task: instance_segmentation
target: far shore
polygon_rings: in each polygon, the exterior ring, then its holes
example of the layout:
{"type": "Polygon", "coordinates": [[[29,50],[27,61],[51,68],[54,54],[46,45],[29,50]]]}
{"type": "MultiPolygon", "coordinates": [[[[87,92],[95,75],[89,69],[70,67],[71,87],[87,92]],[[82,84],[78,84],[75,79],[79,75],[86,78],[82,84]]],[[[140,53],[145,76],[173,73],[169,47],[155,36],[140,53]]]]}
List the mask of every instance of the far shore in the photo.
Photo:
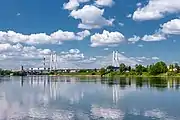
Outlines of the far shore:
{"type": "Polygon", "coordinates": [[[82,77],[101,77],[101,75],[80,75],[78,74],[74,75],[70,75],[66,74],[68,75],[65,74],[63,75],[48,75],[51,76],[69,76],[82,77]]]}
{"type": "MultiPolygon", "coordinates": [[[[164,77],[168,78],[172,78],[172,77],[176,78],[180,78],[180,76],[178,75],[170,75],[172,76],[164,75],[155,75],[157,76],[153,75],[112,75],[114,76],[107,75],[103,76],[99,75],[95,75],[87,74],[88,75],[84,74],[59,74],[55,75],[27,75],[30,76],[52,76],[56,77],[60,76],[65,77],[90,77],[105,78],[113,78],[128,77],[135,77],[133,78],[140,77],[144,77],[145,79],[145,77],[149,78],[154,77],[161,77],[164,78],[162,77],[166,78],[164,77]]],[[[1,77],[9,77],[12,75],[3,75],[5,76],[0,76],[1,77]]],[[[17,75],[13,75],[11,76],[15,76],[17,75]]]]}
{"type": "Polygon", "coordinates": [[[174,76],[160,75],[155,76],[151,75],[150,76],[142,75],[127,75],[129,76],[123,75],[118,75],[110,76],[104,75],[106,76],[96,75],[87,75],[73,74],[69,75],[71,74],[62,74],[58,75],[48,75],[51,76],[62,76],[67,77],[65,76],[70,77],[99,77],[106,78],[110,78],[115,77],[113,78],[124,77],[150,77],[148,78],[153,77],[168,77],[166,78],[170,77],[168,78],[172,77],[175,77],[180,78],[180,76],[174,76]]]}

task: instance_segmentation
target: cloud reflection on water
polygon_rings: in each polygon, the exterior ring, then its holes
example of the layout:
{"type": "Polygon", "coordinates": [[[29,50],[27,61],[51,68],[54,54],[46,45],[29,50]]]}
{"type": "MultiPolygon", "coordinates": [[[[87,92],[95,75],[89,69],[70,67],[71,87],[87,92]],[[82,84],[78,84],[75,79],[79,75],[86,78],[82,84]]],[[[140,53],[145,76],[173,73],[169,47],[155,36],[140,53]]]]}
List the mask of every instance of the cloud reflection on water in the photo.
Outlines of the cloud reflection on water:
{"type": "Polygon", "coordinates": [[[95,119],[103,118],[106,119],[119,120],[123,120],[124,116],[124,112],[121,111],[121,110],[113,108],[107,108],[101,107],[97,105],[92,105],[91,110],[92,115],[94,118],[95,119]]]}
{"type": "MultiPolygon", "coordinates": [[[[115,101],[117,103],[119,99],[129,93],[129,89],[125,90],[120,90],[120,87],[116,86],[110,87],[104,84],[103,86],[101,83],[93,84],[95,83],[79,83],[81,82],[74,83],[75,80],[71,78],[64,78],[65,81],[61,82],[53,81],[51,78],[50,83],[48,79],[49,78],[40,78],[34,77],[36,78],[29,78],[22,81],[21,80],[19,85],[17,81],[13,80],[12,83],[9,83],[2,86],[0,93],[0,101],[1,105],[0,110],[0,120],[6,119],[8,120],[13,118],[14,119],[22,119],[27,118],[25,119],[33,118],[44,119],[49,118],[57,120],[65,120],[69,120],[74,119],[75,114],[77,114],[76,117],[84,117],[89,120],[91,116],[89,116],[82,112],[75,113],[75,111],[70,111],[66,109],[62,108],[63,109],[59,108],[58,109],[54,108],[51,107],[51,102],[54,101],[58,101],[61,99],[66,100],[64,101],[69,101],[69,104],[77,104],[81,101],[83,101],[84,97],[86,97],[90,95],[94,95],[97,93],[103,95],[109,100],[115,101]],[[12,92],[12,89],[15,90],[15,93],[12,92]],[[72,82],[67,82],[67,81],[71,81],[72,82]],[[11,84],[10,86],[8,85],[11,84]]],[[[106,112],[102,114],[99,116],[107,118],[105,117],[108,117],[104,114],[109,114],[113,118],[117,118],[116,114],[119,116],[122,112],[114,110],[115,109],[105,108],[100,108],[101,111],[106,112]]],[[[93,115],[98,115],[98,108],[92,108],[93,115]]],[[[134,89],[130,89],[130,91],[134,91],[136,89],[132,88],[134,89]]],[[[91,101],[94,102],[96,101],[91,101]]]]}
{"type": "MultiPolygon", "coordinates": [[[[95,82],[78,82],[79,80],[78,78],[70,77],[65,77],[55,78],[45,76],[47,77],[27,77],[20,81],[19,85],[19,78],[16,80],[12,80],[12,82],[5,82],[2,84],[0,83],[1,87],[0,88],[0,120],[19,119],[24,119],[26,120],[34,118],[35,119],[70,120],[74,120],[76,117],[79,120],[90,120],[91,118],[96,119],[101,118],[108,119],[112,119],[123,120],[128,112],[132,115],[136,116],[140,115],[146,117],[162,119],[168,118],[169,119],[173,117],[168,117],[164,112],[155,110],[144,111],[141,113],[139,109],[134,109],[130,111],[124,111],[119,108],[114,106],[119,105],[120,101],[127,97],[129,95],[134,92],[138,93],[141,89],[137,89],[137,84],[140,86],[142,83],[135,83],[126,78],[121,84],[104,84],[100,81],[95,82]],[[79,105],[84,103],[90,110],[85,112],[79,105]],[[72,107],[73,105],[77,106],[77,109],[68,109],[72,107]],[[59,105],[58,107],[57,102],[59,105]]],[[[154,86],[156,84],[147,84],[154,86]]]]}
{"type": "Polygon", "coordinates": [[[144,112],[144,116],[156,119],[165,120],[175,120],[175,118],[167,115],[167,113],[162,111],[158,109],[151,109],[153,110],[148,110],[144,112]]]}

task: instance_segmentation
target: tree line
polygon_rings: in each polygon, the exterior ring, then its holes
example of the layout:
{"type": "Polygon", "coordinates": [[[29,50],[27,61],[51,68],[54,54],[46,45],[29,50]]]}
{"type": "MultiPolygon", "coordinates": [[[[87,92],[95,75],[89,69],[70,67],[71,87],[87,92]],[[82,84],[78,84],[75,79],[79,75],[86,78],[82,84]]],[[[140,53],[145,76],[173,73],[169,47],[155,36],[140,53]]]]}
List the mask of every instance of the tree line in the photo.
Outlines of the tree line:
{"type": "Polygon", "coordinates": [[[167,75],[174,75],[179,73],[180,71],[180,67],[177,63],[173,64],[172,64],[168,66],[167,65],[165,62],[161,61],[158,62],[150,65],[144,66],[140,64],[135,65],[135,67],[128,66],[123,63],[120,64],[118,68],[117,67],[109,66],[106,68],[101,68],[100,71],[101,75],[109,74],[109,73],[113,74],[124,75],[155,75],[153,76],[162,74],[167,75]]]}
{"type": "MultiPolygon", "coordinates": [[[[97,69],[84,69],[77,72],[73,73],[73,75],[79,74],[86,75],[102,75],[100,76],[109,75],[126,75],[139,76],[143,75],[146,76],[150,75],[154,76],[159,75],[165,75],[172,76],[179,75],[180,77],[180,67],[177,63],[173,64],[170,64],[168,67],[167,64],[165,62],[161,61],[158,62],[150,65],[145,66],[140,64],[135,65],[134,67],[128,66],[123,63],[120,64],[119,67],[109,66],[105,68],[97,69]]],[[[22,72],[20,71],[14,72],[11,70],[6,70],[0,69],[0,76],[13,75],[17,76],[22,75],[22,72]]],[[[64,73],[63,73],[61,74],[66,74],[64,73]]],[[[58,73],[57,71],[56,73],[58,73]]]]}
{"type": "Polygon", "coordinates": [[[9,75],[13,72],[9,70],[6,70],[0,69],[0,76],[4,76],[9,75]]]}

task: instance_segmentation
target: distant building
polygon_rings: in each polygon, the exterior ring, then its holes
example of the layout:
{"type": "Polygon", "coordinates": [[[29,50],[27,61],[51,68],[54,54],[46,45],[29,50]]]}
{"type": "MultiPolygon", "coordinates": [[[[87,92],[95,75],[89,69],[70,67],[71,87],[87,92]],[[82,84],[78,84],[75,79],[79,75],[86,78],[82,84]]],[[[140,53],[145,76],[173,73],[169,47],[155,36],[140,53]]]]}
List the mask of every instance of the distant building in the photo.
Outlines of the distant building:
{"type": "Polygon", "coordinates": [[[173,72],[175,72],[179,70],[173,66],[173,68],[170,68],[170,64],[168,67],[167,65],[168,71],[173,72]]]}
{"type": "Polygon", "coordinates": [[[45,73],[43,74],[48,73],[50,72],[50,69],[48,68],[30,68],[26,70],[30,73],[40,73],[42,74],[45,73]]]}
{"type": "Polygon", "coordinates": [[[170,72],[175,72],[179,70],[176,68],[172,68],[174,69],[169,69],[170,72]]]}
{"type": "Polygon", "coordinates": [[[71,73],[74,73],[78,72],[78,71],[74,69],[73,71],[73,69],[68,71],[71,73]]]}
{"type": "Polygon", "coordinates": [[[44,70],[48,70],[48,68],[30,68],[27,70],[34,71],[39,71],[44,70]]]}

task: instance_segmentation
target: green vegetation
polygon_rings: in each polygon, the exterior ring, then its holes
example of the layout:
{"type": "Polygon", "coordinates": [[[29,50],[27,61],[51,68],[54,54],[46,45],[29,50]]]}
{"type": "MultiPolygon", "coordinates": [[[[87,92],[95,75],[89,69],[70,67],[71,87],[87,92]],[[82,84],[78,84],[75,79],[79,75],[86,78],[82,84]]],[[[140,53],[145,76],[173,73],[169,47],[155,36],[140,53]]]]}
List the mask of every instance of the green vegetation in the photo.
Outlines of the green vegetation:
{"type": "MultiPolygon", "coordinates": [[[[94,76],[103,74],[103,71],[99,71],[96,69],[80,69],[82,70],[73,71],[69,70],[63,71],[53,71],[48,74],[51,75],[62,75],[75,76],[75,75],[82,76],[94,76]]],[[[104,73],[106,70],[103,68],[101,69],[104,69],[104,73]]]]}
{"type": "MultiPolygon", "coordinates": [[[[180,78],[180,67],[177,63],[169,65],[169,67],[162,61],[150,65],[144,66],[140,64],[134,66],[136,67],[127,66],[123,63],[120,64],[119,67],[107,66],[109,67],[98,69],[90,69],[72,70],[59,70],[43,73],[44,72],[38,73],[36,74],[38,75],[58,75],[83,76],[92,76],[111,77],[115,77],[113,76],[120,77],[125,77],[129,76],[140,77],[156,77],[173,76],[179,76],[180,78]]],[[[16,76],[22,76],[26,75],[26,72],[19,71],[15,71],[5,70],[0,69],[0,76],[7,76],[11,75],[16,76]]]]}
{"type": "Polygon", "coordinates": [[[169,69],[168,66],[162,61],[158,62],[157,63],[145,66],[144,66],[140,64],[134,66],[136,67],[127,66],[123,63],[120,64],[119,67],[107,66],[109,67],[98,69],[82,69],[78,71],[73,71],[68,70],[64,72],[61,71],[51,72],[50,75],[70,75],[74,76],[76,75],[83,76],[90,75],[88,76],[97,75],[103,77],[115,77],[113,76],[119,77],[117,76],[122,77],[132,76],[137,77],[152,77],[157,76],[155,77],[173,76],[180,76],[180,68],[178,64],[177,63],[173,65],[169,65],[169,69]]]}
{"type": "Polygon", "coordinates": [[[13,72],[9,70],[4,70],[0,69],[0,76],[8,76],[13,72]]]}
{"type": "Polygon", "coordinates": [[[158,77],[169,76],[180,76],[180,68],[178,64],[177,63],[173,65],[174,64],[169,65],[169,69],[168,66],[162,61],[156,63],[155,64],[144,66],[140,64],[134,66],[136,67],[132,68],[130,67],[132,66],[126,66],[125,64],[121,63],[118,69],[116,68],[115,70],[112,66],[108,66],[105,70],[107,70],[102,72],[107,74],[100,74],[107,77],[120,76],[132,76],[139,77],[137,76],[147,77],[151,77],[156,76],[156,77],[160,76],[158,77]],[[106,73],[108,72],[106,71],[112,71],[108,73],[106,73]]]}
{"type": "Polygon", "coordinates": [[[25,76],[27,74],[24,72],[18,71],[6,70],[0,69],[0,76],[25,76]]]}

